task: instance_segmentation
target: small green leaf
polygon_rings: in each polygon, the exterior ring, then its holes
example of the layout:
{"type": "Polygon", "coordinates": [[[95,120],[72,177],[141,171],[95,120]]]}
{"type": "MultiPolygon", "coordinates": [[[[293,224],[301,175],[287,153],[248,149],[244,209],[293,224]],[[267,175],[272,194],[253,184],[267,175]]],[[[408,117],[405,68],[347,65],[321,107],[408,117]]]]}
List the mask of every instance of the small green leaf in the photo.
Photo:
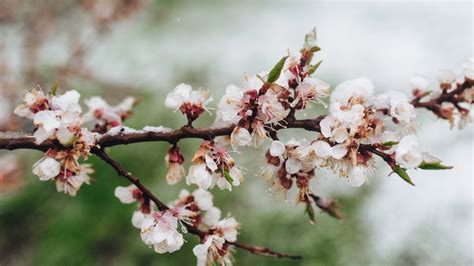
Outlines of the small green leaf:
{"type": "Polygon", "coordinates": [[[309,75],[313,74],[319,67],[323,61],[321,59],[320,61],[315,64],[316,65],[311,65],[309,66],[307,71],[309,75]]]}
{"type": "Polygon", "coordinates": [[[309,201],[307,202],[306,203],[306,207],[305,212],[308,216],[312,225],[313,224],[316,222],[314,207],[313,209],[311,202],[309,201]]]}
{"type": "Polygon", "coordinates": [[[309,50],[311,53],[315,53],[321,50],[321,48],[317,46],[314,46],[309,49],[309,50]]]}
{"type": "Polygon", "coordinates": [[[418,168],[426,170],[443,170],[450,169],[454,168],[451,166],[447,166],[440,163],[442,162],[422,162],[418,167],[418,168]]]}
{"type": "Polygon", "coordinates": [[[411,180],[409,176],[406,171],[407,170],[403,168],[398,165],[397,165],[392,168],[394,173],[395,173],[400,176],[403,180],[412,185],[415,186],[415,185],[411,180]]]}
{"type": "Polygon", "coordinates": [[[283,67],[288,56],[284,56],[286,57],[282,57],[272,69],[269,74],[267,80],[268,83],[272,83],[276,81],[279,77],[281,73],[283,67]]]}
{"type": "Polygon", "coordinates": [[[400,143],[396,141],[387,141],[389,142],[382,143],[382,145],[388,148],[393,147],[391,146],[396,145],[400,143]]]}
{"type": "Polygon", "coordinates": [[[232,185],[233,185],[233,179],[230,175],[228,171],[224,169],[222,169],[222,171],[223,175],[228,182],[232,185]]]}
{"type": "Polygon", "coordinates": [[[49,94],[51,96],[55,96],[57,93],[58,85],[56,81],[51,88],[49,94]]]}

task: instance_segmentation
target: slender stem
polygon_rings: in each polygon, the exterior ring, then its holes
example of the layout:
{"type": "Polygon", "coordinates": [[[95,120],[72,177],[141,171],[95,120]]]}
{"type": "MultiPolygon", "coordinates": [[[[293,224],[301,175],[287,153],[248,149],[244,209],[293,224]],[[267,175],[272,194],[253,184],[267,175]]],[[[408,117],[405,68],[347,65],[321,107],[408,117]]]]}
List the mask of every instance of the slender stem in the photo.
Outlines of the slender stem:
{"type": "Polygon", "coordinates": [[[254,254],[271,257],[282,258],[287,258],[291,259],[298,260],[302,259],[302,256],[296,255],[292,255],[273,251],[266,247],[258,246],[254,246],[242,243],[236,242],[228,242],[228,244],[236,247],[242,249],[246,250],[254,254]]]}
{"type": "Polygon", "coordinates": [[[141,183],[139,179],[135,177],[128,171],[119,163],[113,159],[102,149],[95,149],[91,151],[105,162],[114,168],[119,175],[124,177],[128,179],[132,183],[136,186],[151,200],[156,204],[159,210],[166,210],[170,208],[161,201],[154,195],[141,183]]]}

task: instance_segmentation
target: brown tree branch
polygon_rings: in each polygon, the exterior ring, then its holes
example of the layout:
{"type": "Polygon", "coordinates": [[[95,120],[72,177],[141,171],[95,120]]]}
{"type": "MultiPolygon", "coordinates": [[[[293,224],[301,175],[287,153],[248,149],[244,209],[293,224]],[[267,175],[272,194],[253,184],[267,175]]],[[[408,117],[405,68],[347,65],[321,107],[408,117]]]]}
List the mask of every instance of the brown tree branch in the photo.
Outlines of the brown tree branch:
{"type": "MultiPolygon", "coordinates": [[[[174,143],[182,139],[191,138],[210,139],[219,136],[230,135],[235,126],[234,124],[227,127],[213,128],[214,127],[205,128],[198,128],[184,127],[180,129],[162,132],[142,131],[131,133],[121,133],[114,135],[103,134],[96,142],[99,148],[103,148],[136,143],[158,141],[164,141],[174,143]]],[[[32,149],[44,151],[54,147],[58,147],[59,144],[49,140],[37,145],[34,141],[33,137],[22,134],[6,132],[7,133],[0,133],[0,149],[14,150],[19,149],[32,149]]],[[[284,120],[281,124],[286,126],[277,125],[273,128],[276,130],[284,128],[301,128],[312,131],[319,131],[319,123],[324,116],[320,116],[314,119],[294,120],[284,120]]]]}

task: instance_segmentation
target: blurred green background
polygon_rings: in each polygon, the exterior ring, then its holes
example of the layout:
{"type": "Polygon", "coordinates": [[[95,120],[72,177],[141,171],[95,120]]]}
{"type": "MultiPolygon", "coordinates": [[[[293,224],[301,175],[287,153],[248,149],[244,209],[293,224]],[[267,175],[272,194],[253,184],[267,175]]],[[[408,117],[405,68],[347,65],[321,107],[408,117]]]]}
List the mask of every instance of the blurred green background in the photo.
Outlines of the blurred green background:
{"type": "MultiPolygon", "coordinates": [[[[114,104],[129,94],[141,100],[127,126],[139,129],[147,125],[182,126],[185,122],[181,115],[165,109],[163,105],[165,94],[181,81],[209,90],[218,99],[229,82],[240,86],[244,72],[251,74],[271,67],[289,48],[296,53],[306,32],[314,26],[318,27],[324,63],[316,76],[334,85],[343,79],[370,74],[380,91],[387,89],[410,90],[407,81],[413,74],[434,75],[439,68],[454,68],[470,55],[472,44],[471,3],[444,4],[395,2],[383,4],[368,2],[337,3],[266,1],[236,3],[232,2],[158,1],[6,1],[0,3],[2,93],[11,97],[11,110],[23,90],[38,84],[46,88],[57,80],[63,89],[72,88],[81,92],[83,99],[98,94],[114,104]],[[111,12],[106,3],[111,6],[119,5],[117,13],[111,12]],[[449,22],[438,21],[441,15],[449,18],[449,22]],[[119,9],[134,10],[129,14],[119,9]]],[[[342,223],[319,213],[315,226],[309,223],[303,207],[276,200],[268,192],[269,185],[256,175],[262,160],[262,149],[236,156],[238,164],[246,167],[246,181],[232,192],[213,190],[215,204],[226,213],[231,213],[242,225],[238,241],[271,247],[277,251],[303,255],[302,261],[260,257],[241,250],[235,251],[236,265],[472,265],[472,149],[472,126],[462,131],[449,131],[448,125],[422,112],[419,135],[426,136],[425,148],[456,167],[449,173],[414,173],[412,177],[418,186],[414,189],[391,175],[387,179],[388,170],[384,166],[362,188],[353,188],[331,174],[319,173],[315,185],[317,193],[339,199],[346,218],[342,223]]],[[[42,154],[31,151],[16,151],[23,174],[17,186],[0,189],[0,265],[195,265],[192,249],[198,241],[192,236],[186,236],[187,241],[181,250],[173,254],[159,255],[142,243],[138,232],[131,224],[131,216],[135,206],[122,205],[112,194],[116,186],[129,184],[95,156],[88,160],[95,168],[93,185],[83,187],[75,198],[57,193],[52,182],[40,182],[31,173],[31,166],[42,154]]],[[[145,143],[115,147],[109,152],[164,201],[174,200],[181,188],[194,189],[182,183],[169,187],[164,179],[166,169],[164,158],[167,147],[166,143],[145,143]]],[[[179,142],[189,166],[189,159],[200,143],[196,139],[179,142]]],[[[196,121],[198,126],[211,124],[214,117],[205,116],[196,121]]],[[[284,138],[305,136],[302,131],[283,132],[284,138]]],[[[17,118],[12,118],[19,128],[31,129],[17,118]]],[[[307,112],[308,117],[323,111],[316,108],[307,112]]]]}

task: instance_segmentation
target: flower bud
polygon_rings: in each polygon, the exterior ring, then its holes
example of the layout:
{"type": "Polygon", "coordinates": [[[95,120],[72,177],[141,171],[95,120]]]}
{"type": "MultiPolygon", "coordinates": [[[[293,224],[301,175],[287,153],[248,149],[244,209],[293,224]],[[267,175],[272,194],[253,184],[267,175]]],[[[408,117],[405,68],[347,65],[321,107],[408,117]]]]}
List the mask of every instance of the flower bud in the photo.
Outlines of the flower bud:
{"type": "Polygon", "coordinates": [[[176,145],[172,145],[168,151],[168,153],[165,158],[167,165],[168,171],[166,177],[168,184],[173,185],[178,183],[182,178],[185,174],[185,170],[183,165],[184,161],[184,158],[179,149],[176,145]]]}

